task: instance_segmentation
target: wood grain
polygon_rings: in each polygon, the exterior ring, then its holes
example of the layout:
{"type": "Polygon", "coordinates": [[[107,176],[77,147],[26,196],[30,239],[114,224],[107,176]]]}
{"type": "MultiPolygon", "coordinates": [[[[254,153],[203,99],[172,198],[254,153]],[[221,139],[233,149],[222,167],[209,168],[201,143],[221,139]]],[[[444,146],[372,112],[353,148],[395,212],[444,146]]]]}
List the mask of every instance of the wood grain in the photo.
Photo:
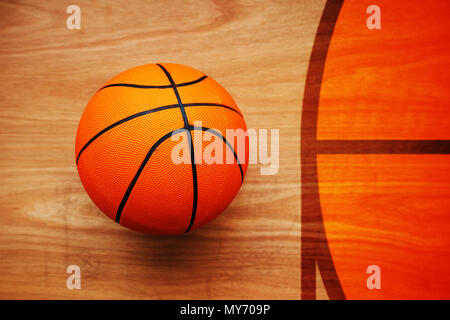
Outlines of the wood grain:
{"type": "Polygon", "coordinates": [[[450,47],[445,34],[450,26],[445,14],[450,8],[448,1],[411,1],[407,11],[402,0],[378,0],[382,17],[382,27],[378,30],[367,29],[360,13],[373,3],[369,0],[353,1],[329,0],[324,11],[324,18],[329,11],[336,22],[331,37],[330,28],[332,19],[322,19],[316,40],[327,34],[322,41],[315,42],[310,68],[320,58],[320,68],[308,74],[303,110],[302,125],[302,215],[303,265],[302,279],[307,286],[303,286],[303,298],[314,298],[314,270],[311,266],[316,262],[330,298],[369,299],[448,299],[450,295],[450,274],[447,268],[450,262],[449,211],[450,188],[448,183],[450,168],[449,93],[447,89],[450,78],[450,73],[441,67],[450,61],[450,47]],[[371,264],[381,268],[381,288],[370,291],[365,282],[369,276],[366,271],[371,264]]]}
{"type": "Polygon", "coordinates": [[[448,173],[450,169],[450,158],[449,154],[431,155],[404,154],[400,155],[349,154],[327,155],[318,155],[318,174],[322,212],[329,245],[340,282],[348,299],[449,299],[450,273],[447,267],[450,260],[449,248],[450,244],[448,211],[450,207],[450,186],[448,182],[448,173]],[[368,290],[366,284],[367,275],[366,268],[372,265],[380,266],[382,283],[381,290],[368,290]]]}
{"type": "Polygon", "coordinates": [[[300,299],[300,110],[306,72],[314,37],[325,1],[243,1],[94,1],[76,1],[82,12],[81,30],[68,30],[65,26],[67,1],[0,1],[0,75],[2,100],[0,110],[0,298],[82,298],[191,299],[300,299]],[[130,67],[153,62],[174,62],[194,67],[213,77],[227,89],[238,103],[250,128],[280,128],[280,170],[276,176],[260,176],[258,166],[250,166],[243,188],[231,205],[220,217],[202,229],[182,236],[160,237],[143,235],[128,230],[112,222],[99,211],[87,196],[79,180],[74,159],[74,144],[76,128],[84,106],[97,89],[109,78],[130,67]],[[66,267],[71,264],[80,265],[82,272],[82,290],[66,289],[66,267]]]}

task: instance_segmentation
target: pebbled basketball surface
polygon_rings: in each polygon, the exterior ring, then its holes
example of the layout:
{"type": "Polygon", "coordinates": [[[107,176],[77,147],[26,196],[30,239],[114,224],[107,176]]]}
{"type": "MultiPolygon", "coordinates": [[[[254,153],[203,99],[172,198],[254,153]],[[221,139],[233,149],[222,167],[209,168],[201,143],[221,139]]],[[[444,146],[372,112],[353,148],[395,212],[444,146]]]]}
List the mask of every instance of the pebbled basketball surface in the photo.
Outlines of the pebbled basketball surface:
{"type": "MultiPolygon", "coordinates": [[[[449,298],[448,251],[449,170],[448,89],[448,3],[444,1],[377,1],[382,10],[382,30],[365,29],[367,1],[332,1],[318,0],[251,2],[246,0],[232,1],[176,2],[168,11],[166,1],[77,1],[82,11],[81,30],[66,29],[66,5],[58,1],[0,2],[0,54],[2,103],[0,109],[0,298],[254,299],[421,298],[449,298]],[[277,176],[260,176],[260,165],[249,165],[242,189],[224,213],[198,230],[179,236],[149,236],[125,229],[101,214],[80,183],[74,159],[74,139],[80,117],[88,101],[107,80],[132,67],[162,61],[190,66],[203,72],[195,76],[176,75],[178,82],[191,82],[204,73],[216,80],[230,93],[245,118],[248,128],[280,129],[280,166],[277,176]],[[367,264],[379,265],[382,270],[382,291],[368,291],[365,282],[367,264]],[[66,289],[66,267],[73,264],[82,268],[82,290],[66,289]]],[[[141,117],[122,130],[126,132],[144,127],[147,117],[141,117]]],[[[132,89],[112,87],[99,91],[99,96],[132,89]]],[[[125,103],[118,116],[142,105],[125,103]]],[[[161,96],[153,107],[176,103],[161,96]]],[[[179,170],[177,186],[181,186],[188,171],[179,170]]],[[[168,125],[176,127],[180,120],[173,109],[174,115],[168,125]]],[[[127,136],[123,142],[134,145],[133,137],[127,136]]],[[[165,174],[150,165],[146,170],[155,170],[160,177],[165,174]]],[[[192,91],[197,85],[179,88],[192,91]]],[[[109,131],[103,138],[115,139],[109,131]]],[[[160,146],[170,149],[170,140],[160,146]]],[[[170,85],[164,79],[156,85],[170,85]]],[[[158,161],[167,161],[161,152],[158,161]]],[[[181,201],[190,206],[191,198],[181,201]]]]}
{"type": "Polygon", "coordinates": [[[77,132],[75,155],[78,171],[86,191],[97,206],[114,221],[137,231],[153,234],[177,234],[190,231],[212,220],[226,208],[236,195],[244,179],[248,164],[248,141],[244,135],[247,128],[242,114],[232,97],[213,79],[192,68],[177,64],[159,63],[135,67],[121,73],[109,81],[96,92],[84,110],[77,132]],[[223,153],[221,163],[207,164],[203,156],[208,140],[219,141],[223,153]],[[189,150],[189,154],[183,154],[184,163],[174,163],[173,151],[181,142],[185,150],[189,150]],[[242,139],[227,137],[227,130],[242,130],[242,139]],[[235,156],[232,163],[227,162],[227,152],[235,156]]]}

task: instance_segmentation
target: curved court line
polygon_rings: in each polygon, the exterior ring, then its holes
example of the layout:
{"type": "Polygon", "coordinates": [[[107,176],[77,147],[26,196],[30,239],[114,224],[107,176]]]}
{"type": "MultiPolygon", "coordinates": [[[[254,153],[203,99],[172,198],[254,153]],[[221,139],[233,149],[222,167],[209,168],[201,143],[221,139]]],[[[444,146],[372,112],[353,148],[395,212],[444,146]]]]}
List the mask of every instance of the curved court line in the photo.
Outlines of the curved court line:
{"type": "Polygon", "coordinates": [[[344,0],[327,0],[317,31],[311,55],[306,79],[302,113],[301,134],[301,253],[301,299],[316,299],[316,268],[318,268],[328,295],[330,299],[346,299],[336,271],[329,248],[324,227],[318,184],[316,155],[318,108],[322,78],[327,54],[336,22],[344,0]]]}
{"type": "Polygon", "coordinates": [[[302,116],[301,139],[302,196],[302,237],[301,287],[303,299],[316,299],[316,264],[322,276],[328,296],[332,299],[345,299],[344,291],[338,277],[330,250],[325,231],[318,184],[317,155],[324,154],[450,154],[450,140],[389,140],[385,139],[373,140],[317,140],[318,112],[321,86],[325,63],[334,28],[344,0],[328,0],[325,7],[318,29],[311,56],[305,87],[302,116]]]}

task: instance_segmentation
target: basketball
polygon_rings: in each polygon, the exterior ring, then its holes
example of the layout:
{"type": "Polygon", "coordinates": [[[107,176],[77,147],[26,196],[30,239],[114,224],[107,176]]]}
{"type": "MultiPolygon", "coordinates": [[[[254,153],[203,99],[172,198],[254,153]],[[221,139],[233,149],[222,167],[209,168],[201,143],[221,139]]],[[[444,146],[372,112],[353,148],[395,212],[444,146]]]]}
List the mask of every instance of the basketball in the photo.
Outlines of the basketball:
{"type": "Polygon", "coordinates": [[[144,65],[127,70],[109,81],[96,92],[87,105],[79,123],[76,138],[75,155],[78,172],[84,187],[91,199],[103,213],[118,223],[133,230],[150,234],[177,234],[187,232],[206,224],[217,216],[229,205],[240,189],[247,169],[249,152],[247,130],[243,115],[233,99],[222,86],[210,77],[192,68],[176,64],[165,63],[144,65]],[[234,133],[230,138],[228,132],[234,133]]]}

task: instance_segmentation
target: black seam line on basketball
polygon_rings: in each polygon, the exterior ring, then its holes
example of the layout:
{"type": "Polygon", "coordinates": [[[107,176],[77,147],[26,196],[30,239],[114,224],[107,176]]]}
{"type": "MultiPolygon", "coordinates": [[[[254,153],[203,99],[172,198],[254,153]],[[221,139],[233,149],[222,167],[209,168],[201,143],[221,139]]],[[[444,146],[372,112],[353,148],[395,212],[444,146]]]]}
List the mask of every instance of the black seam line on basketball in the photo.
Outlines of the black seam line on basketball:
{"type": "Polygon", "coordinates": [[[240,161],[233,147],[228,141],[225,137],[218,132],[212,129],[204,127],[195,127],[193,126],[189,128],[193,130],[200,130],[209,132],[217,136],[222,139],[224,143],[228,146],[233,153],[239,167],[241,176],[241,183],[242,183],[244,178],[242,166],[240,161]]]}
{"type": "Polygon", "coordinates": [[[140,166],[137,171],[134,177],[130,183],[120,203],[116,213],[115,222],[120,223],[121,216],[126,203],[137,181],[145,166],[149,160],[151,156],[158,146],[173,135],[187,130],[185,128],[181,128],[170,132],[166,134],[162,137],[156,142],[152,145],[140,166]]]}
{"type": "MultiPolygon", "coordinates": [[[[173,86],[172,84],[168,85],[159,85],[161,86],[153,85],[144,85],[125,83],[113,83],[115,84],[110,84],[105,86],[101,88],[96,92],[98,92],[106,88],[115,87],[127,87],[145,89],[163,89],[172,88],[173,86]]],[[[175,84],[176,87],[182,87],[192,85],[200,82],[204,80],[209,77],[205,75],[195,80],[178,84],[175,84]]]]}
{"type": "MultiPolygon", "coordinates": [[[[197,175],[194,150],[191,132],[188,130],[188,136],[190,140],[190,145],[191,163],[193,178],[193,207],[190,222],[188,227],[185,232],[188,232],[191,228],[194,222],[196,214],[198,198],[198,188],[197,175]]],[[[167,77],[172,85],[172,88],[176,96],[179,106],[183,119],[185,129],[190,129],[190,124],[189,124],[186,112],[184,107],[179,93],[177,89],[174,81],[169,71],[160,64],[157,64],[164,72],[167,77]]]]}
{"type": "MultiPolygon", "coordinates": [[[[177,103],[173,105],[169,105],[163,106],[156,108],[143,111],[130,116],[120,120],[114,123],[102,130],[89,140],[82,148],[77,156],[76,163],[78,163],[80,157],[82,152],[94,141],[100,136],[108,131],[121,124],[134,119],[138,117],[153,113],[159,111],[176,108],[180,107],[177,103]]],[[[184,107],[210,106],[222,107],[233,111],[237,113],[241,116],[240,112],[236,110],[231,107],[225,105],[214,103],[189,103],[187,104],[183,104],[184,107]]]]}
{"type": "Polygon", "coordinates": [[[169,105],[151,109],[140,112],[120,120],[110,125],[99,132],[93,137],[83,146],[78,155],[76,161],[77,164],[83,151],[94,141],[103,134],[117,126],[121,124],[126,122],[144,115],[150,114],[155,112],[169,109],[178,107],[178,103],[174,105],[169,105]]]}
{"type": "Polygon", "coordinates": [[[172,88],[176,96],[179,106],[183,119],[186,130],[189,126],[189,123],[187,117],[181,98],[175,84],[174,80],[168,70],[160,64],[157,64],[163,71],[171,84],[172,84],[172,88]]]}
{"type": "Polygon", "coordinates": [[[306,147],[317,154],[450,154],[450,140],[316,140],[314,143],[310,144],[306,147]]]}
{"type": "Polygon", "coordinates": [[[223,104],[213,103],[183,103],[183,106],[186,107],[204,106],[213,106],[222,107],[230,110],[233,111],[242,117],[243,117],[241,113],[237,110],[229,106],[223,104]]]}
{"type": "Polygon", "coordinates": [[[188,134],[187,134],[189,141],[189,142],[191,161],[193,180],[193,204],[191,216],[189,224],[186,230],[185,229],[185,233],[189,232],[193,225],[195,220],[197,208],[198,200],[198,180],[196,167],[195,158],[194,147],[193,143],[192,134],[190,130],[187,130],[188,134]]]}

